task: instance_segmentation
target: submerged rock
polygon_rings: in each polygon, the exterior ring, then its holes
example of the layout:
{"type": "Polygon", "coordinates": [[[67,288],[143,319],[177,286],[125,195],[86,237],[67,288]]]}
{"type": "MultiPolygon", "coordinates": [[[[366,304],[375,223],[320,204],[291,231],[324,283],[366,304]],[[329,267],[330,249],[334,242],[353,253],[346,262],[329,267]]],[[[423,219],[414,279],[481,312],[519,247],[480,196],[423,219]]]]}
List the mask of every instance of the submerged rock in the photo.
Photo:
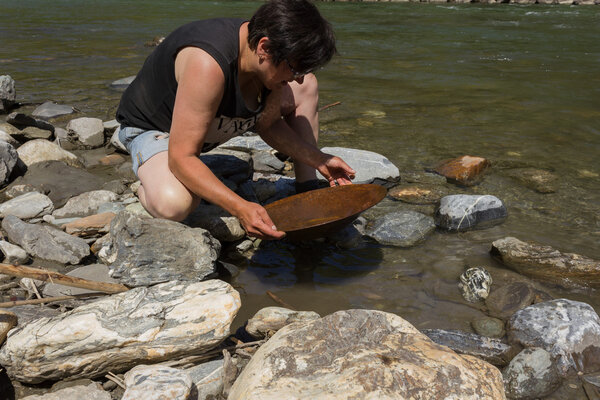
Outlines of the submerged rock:
{"type": "Polygon", "coordinates": [[[535,298],[535,291],[531,286],[523,282],[513,282],[495,289],[490,294],[486,300],[486,305],[488,308],[490,314],[502,318],[507,318],[511,316],[516,312],[532,304],[535,298]]]}
{"type": "Polygon", "coordinates": [[[124,379],[126,390],[121,399],[122,400],[159,399],[171,400],[184,399],[188,399],[191,392],[193,383],[191,378],[188,373],[174,368],[158,365],[138,365],[129,371],[124,375],[124,379]]]}
{"type": "Polygon", "coordinates": [[[70,106],[57,104],[51,101],[47,101],[39,106],[32,112],[32,116],[37,117],[44,119],[49,119],[73,113],[74,111],[73,107],[70,106]]]}
{"type": "Polygon", "coordinates": [[[500,338],[505,335],[504,322],[500,319],[488,317],[482,317],[484,318],[479,318],[472,321],[471,324],[473,328],[478,335],[494,338],[500,338]]]}
{"type": "Polygon", "coordinates": [[[535,399],[543,397],[551,393],[560,385],[561,379],[553,362],[551,354],[545,350],[540,348],[533,348],[529,349],[525,349],[518,354],[503,371],[503,376],[507,396],[512,399],[535,399]]]}
{"type": "Polygon", "coordinates": [[[385,215],[366,231],[366,235],[383,244],[401,247],[410,247],[425,239],[435,228],[433,218],[414,211],[396,211],[385,215]]]}
{"type": "Polygon", "coordinates": [[[448,190],[442,186],[424,185],[396,186],[388,191],[388,195],[393,198],[410,204],[437,204],[443,196],[448,195],[448,190]]]}
{"type": "Polygon", "coordinates": [[[240,306],[239,294],[227,283],[217,280],[203,282],[170,282],[149,287],[137,288],[98,300],[52,318],[42,318],[12,330],[5,344],[0,350],[0,364],[5,367],[10,377],[20,382],[37,383],[47,380],[84,377],[93,378],[103,376],[109,371],[117,373],[144,363],[153,363],[163,360],[206,351],[218,345],[229,333],[230,325],[240,306]]]}
{"type": "Polygon", "coordinates": [[[508,171],[508,175],[516,179],[521,182],[526,186],[540,193],[554,193],[556,190],[555,183],[557,180],[557,176],[546,170],[531,168],[516,168],[508,171]]]}
{"type": "Polygon", "coordinates": [[[403,319],[395,315],[378,311],[358,310],[349,310],[338,312],[317,320],[288,325],[280,330],[256,352],[231,389],[229,400],[277,399],[290,398],[338,399],[362,398],[385,399],[413,398],[417,399],[448,398],[480,400],[505,399],[500,372],[489,364],[474,357],[458,355],[445,347],[434,343],[403,319]]]}
{"type": "MultiPolygon", "coordinates": [[[[340,157],[357,172],[353,183],[370,183],[377,179],[393,181],[398,179],[400,175],[398,168],[387,158],[377,153],[369,151],[363,150],[339,147],[327,147],[320,149],[325,153],[340,157]]],[[[318,173],[320,180],[325,178],[318,173]]]]}
{"type": "Polygon", "coordinates": [[[439,174],[446,177],[448,181],[468,186],[476,184],[481,180],[486,169],[490,166],[490,162],[486,159],[481,157],[475,157],[466,155],[461,157],[444,161],[435,167],[434,171],[439,174]]]}
{"type": "Polygon", "coordinates": [[[275,332],[287,325],[295,322],[312,321],[320,318],[318,313],[310,311],[297,311],[288,309],[281,307],[265,307],[257,312],[251,319],[249,319],[245,329],[251,335],[256,338],[262,339],[270,332],[275,332]]]}
{"type": "Polygon", "coordinates": [[[600,262],[574,253],[563,253],[551,247],[537,244],[524,242],[514,237],[507,237],[493,242],[490,252],[493,257],[497,258],[506,266],[524,275],[560,284],[565,287],[574,288],[583,286],[600,287],[600,262]]]}
{"type": "Polygon", "coordinates": [[[488,271],[481,267],[468,268],[459,278],[459,288],[465,300],[473,303],[487,298],[489,294],[492,283],[492,278],[488,271]]]}
{"type": "Polygon", "coordinates": [[[435,222],[438,227],[446,229],[450,231],[462,231],[477,227],[481,228],[500,223],[507,217],[507,210],[501,200],[494,196],[488,195],[450,195],[441,199],[440,206],[435,215],[435,222]]]}

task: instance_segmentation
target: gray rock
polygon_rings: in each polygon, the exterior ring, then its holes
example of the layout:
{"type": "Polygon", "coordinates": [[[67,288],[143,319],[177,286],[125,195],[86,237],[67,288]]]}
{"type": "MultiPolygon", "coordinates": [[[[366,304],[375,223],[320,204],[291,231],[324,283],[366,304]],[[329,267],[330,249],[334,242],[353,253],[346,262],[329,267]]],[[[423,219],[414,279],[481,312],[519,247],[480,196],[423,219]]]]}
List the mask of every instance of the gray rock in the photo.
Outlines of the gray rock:
{"type": "Polygon", "coordinates": [[[506,366],[518,351],[518,348],[507,344],[498,339],[482,336],[472,333],[455,330],[428,329],[421,331],[436,343],[450,348],[460,354],[465,354],[477,357],[490,363],[496,366],[506,366]]]}
{"type": "Polygon", "coordinates": [[[264,172],[270,173],[279,172],[283,171],[285,164],[270,152],[268,151],[258,151],[252,154],[253,166],[254,170],[264,172]]]}
{"type": "Polygon", "coordinates": [[[190,395],[193,383],[191,378],[188,373],[174,368],[158,365],[138,365],[124,375],[124,380],[126,388],[121,400],[136,400],[145,399],[168,400],[180,400],[188,399],[190,395]]]}
{"type": "MultiPolygon", "coordinates": [[[[79,267],[65,274],[68,276],[86,279],[97,282],[117,283],[117,281],[109,276],[109,267],[102,264],[93,264],[79,267]]],[[[94,290],[79,288],[57,284],[49,281],[43,288],[42,293],[44,297],[49,297],[73,295],[87,293],[96,292],[94,290]]]]}
{"type": "Polygon", "coordinates": [[[114,89],[123,90],[127,88],[136,77],[136,75],[135,75],[123,78],[113,81],[110,85],[110,87],[114,89]]]}
{"type": "Polygon", "coordinates": [[[63,149],[68,151],[71,150],[76,150],[80,147],[76,144],[71,142],[68,131],[62,128],[55,128],[55,138],[54,143],[63,149]]]}
{"type": "Polygon", "coordinates": [[[38,192],[38,189],[32,185],[28,184],[25,184],[21,185],[11,185],[4,191],[4,195],[6,199],[12,199],[26,193],[33,192],[38,192]]]}
{"type": "Polygon", "coordinates": [[[5,186],[9,181],[11,174],[17,163],[18,159],[18,154],[12,145],[4,141],[0,141],[0,187],[5,186]]]}
{"type": "Polygon", "coordinates": [[[119,138],[120,126],[115,129],[115,130],[111,136],[110,141],[109,141],[112,146],[118,150],[124,153],[128,154],[127,148],[122,143],[119,138]]]}
{"type": "Polygon", "coordinates": [[[112,120],[103,122],[103,125],[105,132],[111,133],[118,129],[120,126],[119,122],[115,119],[112,120]]]}
{"type": "Polygon", "coordinates": [[[388,191],[388,196],[406,203],[413,204],[435,204],[439,203],[440,199],[448,194],[448,189],[443,186],[439,186],[420,184],[408,185],[396,186],[388,191]]]}
{"type": "Polygon", "coordinates": [[[400,247],[410,247],[425,239],[435,228],[433,218],[414,211],[396,211],[385,215],[372,226],[371,228],[367,229],[366,235],[372,238],[382,244],[392,245],[400,247]]]}
{"type": "Polygon", "coordinates": [[[403,319],[393,314],[367,310],[350,310],[338,312],[317,320],[290,324],[281,329],[256,352],[231,389],[228,400],[283,399],[345,399],[358,398],[383,400],[407,398],[422,399],[504,399],[503,385],[500,372],[494,367],[474,357],[458,355],[445,347],[437,345],[403,319]]]}
{"type": "Polygon", "coordinates": [[[513,282],[495,289],[492,291],[486,300],[486,305],[488,308],[490,314],[502,318],[507,318],[511,316],[516,312],[532,304],[535,297],[534,289],[526,283],[522,282],[513,282]]]}
{"type": "Polygon", "coordinates": [[[83,193],[69,199],[63,207],[54,211],[52,215],[56,218],[82,217],[97,214],[100,206],[106,203],[110,203],[116,201],[118,197],[117,193],[105,190],[96,190],[84,193],[83,193]]]}
{"type": "Polygon", "coordinates": [[[38,192],[29,192],[0,204],[0,218],[4,218],[9,215],[15,216],[21,219],[31,219],[52,213],[54,209],[53,203],[49,197],[38,192]]]}
{"type": "Polygon", "coordinates": [[[1,127],[0,128],[0,141],[3,141],[8,143],[11,145],[15,148],[19,147],[21,143],[18,141],[1,127]]]}
{"type": "Polygon", "coordinates": [[[354,249],[362,247],[364,243],[363,236],[365,232],[366,221],[363,217],[359,217],[351,223],[353,224],[348,225],[342,229],[327,236],[327,240],[334,243],[337,248],[344,249],[354,249]]]}
{"type": "Polygon", "coordinates": [[[210,205],[200,204],[183,222],[184,224],[194,228],[202,228],[210,232],[211,235],[220,241],[232,242],[244,238],[246,234],[238,219],[216,205],[210,205]]]}
{"type": "Polygon", "coordinates": [[[18,326],[24,326],[28,324],[33,321],[37,320],[41,318],[49,318],[57,316],[61,314],[60,310],[48,307],[40,307],[40,305],[22,305],[17,307],[6,308],[5,310],[9,311],[17,315],[18,321],[18,326]]]}
{"type": "Polygon", "coordinates": [[[518,354],[503,371],[503,377],[505,384],[506,393],[510,399],[535,399],[546,396],[554,391],[560,385],[561,379],[553,362],[551,354],[544,349],[536,348],[525,349],[518,354]]]}
{"type": "Polygon", "coordinates": [[[49,130],[30,126],[31,127],[26,127],[22,129],[19,133],[13,136],[18,140],[24,142],[32,140],[52,140],[53,136],[53,132],[49,130]]]}
{"type": "MultiPolygon", "coordinates": [[[[351,167],[357,172],[353,183],[370,183],[377,179],[392,181],[397,180],[400,176],[398,168],[385,157],[379,154],[370,151],[338,147],[325,147],[320,150],[325,153],[340,157],[351,167]]],[[[325,179],[319,173],[318,175],[320,179],[325,179]]]]}
{"type": "Polygon", "coordinates": [[[217,176],[226,177],[239,174],[245,174],[245,176],[249,177],[251,173],[251,156],[247,153],[238,151],[223,149],[214,149],[209,152],[202,154],[200,158],[217,176]]]}
{"type": "Polygon", "coordinates": [[[76,155],[65,150],[58,145],[47,140],[41,139],[37,139],[28,141],[17,149],[18,155],[25,165],[29,166],[35,163],[39,162],[55,160],[64,162],[68,165],[75,167],[82,167],[82,164],[76,155]]]}
{"type": "Polygon", "coordinates": [[[18,317],[14,313],[0,309],[0,345],[3,344],[9,331],[16,326],[18,321],[18,317]]]}
{"type": "Polygon", "coordinates": [[[249,152],[266,150],[267,151],[271,151],[272,147],[265,142],[260,136],[239,136],[233,138],[217,147],[219,149],[227,149],[243,151],[249,152]]]}
{"type": "Polygon", "coordinates": [[[400,175],[400,180],[405,183],[415,183],[435,185],[443,185],[447,183],[447,179],[443,176],[435,173],[419,171],[409,171],[407,172],[402,172],[400,175]]]}
{"type": "Polygon", "coordinates": [[[149,219],[140,217],[127,212],[121,212],[112,221],[110,230],[111,244],[106,259],[111,261],[111,276],[129,286],[140,286],[175,280],[201,281],[215,272],[215,264],[220,251],[220,243],[210,235],[209,231],[199,228],[191,228],[177,222],[161,219],[149,219]]]}
{"type": "Polygon", "coordinates": [[[16,97],[15,82],[10,75],[0,75],[0,111],[5,111],[9,109],[15,103],[16,97]]]}
{"type": "Polygon", "coordinates": [[[582,381],[585,392],[589,399],[593,400],[600,399],[600,373],[594,373],[596,374],[585,375],[581,377],[581,381],[582,381]]]}
{"type": "Polygon", "coordinates": [[[119,373],[140,364],[150,364],[191,354],[198,354],[213,348],[228,336],[231,323],[240,307],[239,294],[227,283],[217,280],[205,282],[170,282],[149,287],[135,288],[125,292],[106,297],[51,318],[42,318],[13,329],[0,351],[0,363],[6,370],[11,378],[23,382],[31,383],[68,378],[73,379],[82,377],[93,378],[103,376],[109,371],[119,373]]]}
{"type": "Polygon", "coordinates": [[[95,118],[82,117],[71,120],[66,127],[69,136],[69,140],[73,143],[87,149],[101,147],[104,143],[104,127],[101,119],[95,118]]]}
{"type": "Polygon", "coordinates": [[[557,360],[558,371],[563,377],[574,372],[581,372],[585,373],[597,371],[600,367],[600,318],[591,306],[585,303],[564,299],[558,299],[532,305],[516,312],[510,319],[507,328],[509,339],[526,347],[540,347],[550,352],[557,360]]]}
{"type": "Polygon", "coordinates": [[[49,119],[73,113],[74,111],[73,107],[65,105],[60,105],[55,103],[51,101],[47,101],[39,106],[32,112],[32,116],[37,117],[44,119],[49,119]]]}
{"type": "Polygon", "coordinates": [[[79,400],[83,399],[90,400],[111,400],[111,396],[109,392],[104,391],[98,383],[93,382],[86,386],[81,385],[69,387],[41,395],[33,395],[22,398],[22,400],[79,400]]]}
{"type": "MultiPolygon", "coordinates": [[[[6,120],[10,124],[21,130],[27,127],[33,127],[49,131],[53,134],[55,129],[52,124],[40,119],[35,118],[31,116],[22,113],[14,112],[9,114],[6,120]]],[[[14,133],[13,136],[17,136],[17,133],[14,133]]]]}
{"type": "Polygon", "coordinates": [[[250,182],[251,187],[259,202],[262,204],[270,198],[277,194],[277,187],[276,182],[265,179],[261,179],[254,181],[250,182]]]}
{"type": "Polygon", "coordinates": [[[488,297],[493,280],[488,271],[482,267],[473,267],[475,268],[470,268],[460,275],[459,280],[459,288],[464,298],[469,302],[475,303],[475,302],[486,299],[488,297]]]}
{"type": "Polygon", "coordinates": [[[490,252],[492,256],[498,259],[506,266],[524,275],[560,284],[565,287],[576,288],[583,286],[600,287],[600,261],[576,254],[570,253],[563,253],[551,247],[537,244],[524,242],[514,237],[507,237],[493,242],[490,252]]]}
{"type": "Polygon", "coordinates": [[[29,256],[25,250],[18,246],[3,240],[0,240],[0,251],[3,255],[3,259],[2,262],[15,265],[26,264],[29,260],[29,256]]]}
{"type": "Polygon", "coordinates": [[[494,338],[500,338],[505,335],[504,322],[498,318],[485,317],[479,318],[471,322],[473,328],[478,335],[494,338]]]}
{"type": "Polygon", "coordinates": [[[279,330],[285,326],[295,322],[300,322],[316,320],[320,318],[320,315],[315,312],[309,311],[296,311],[281,307],[265,307],[257,312],[251,319],[249,319],[245,328],[249,334],[258,339],[265,338],[269,332],[273,333],[279,330]]]}
{"type": "Polygon", "coordinates": [[[442,198],[440,202],[440,206],[435,215],[435,222],[438,227],[451,231],[462,231],[477,227],[482,228],[502,222],[507,216],[507,209],[499,199],[490,195],[450,195],[442,198]]]}
{"type": "MultiPolygon", "coordinates": [[[[112,212],[116,214],[126,209],[126,205],[121,202],[105,202],[107,203],[100,204],[98,207],[97,212],[99,214],[101,213],[112,212]]],[[[111,191],[113,190],[108,190],[111,191]]]]}
{"type": "Polygon", "coordinates": [[[55,228],[43,225],[29,224],[14,216],[6,216],[2,222],[2,228],[6,231],[10,241],[19,245],[28,253],[32,255],[43,259],[56,261],[62,263],[77,264],[85,257],[89,255],[90,251],[89,247],[83,239],[69,235],[55,228]]]}
{"type": "Polygon", "coordinates": [[[203,400],[220,395],[223,390],[223,359],[220,359],[207,362],[185,370],[191,377],[196,389],[197,396],[190,399],[191,400],[203,400]]]}

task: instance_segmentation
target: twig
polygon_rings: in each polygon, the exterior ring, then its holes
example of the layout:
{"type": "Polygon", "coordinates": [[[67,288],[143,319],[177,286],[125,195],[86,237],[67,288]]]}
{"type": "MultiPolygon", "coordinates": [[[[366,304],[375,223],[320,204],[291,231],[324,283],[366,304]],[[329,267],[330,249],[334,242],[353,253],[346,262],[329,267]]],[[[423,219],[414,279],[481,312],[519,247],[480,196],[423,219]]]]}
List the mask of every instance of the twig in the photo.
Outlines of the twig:
{"type": "Polygon", "coordinates": [[[0,303],[0,308],[8,308],[16,306],[25,305],[38,304],[42,304],[54,302],[88,297],[94,297],[106,295],[107,293],[95,292],[93,293],[86,293],[74,295],[60,296],[43,298],[27,300],[19,300],[0,303]]]}
{"type": "Polygon", "coordinates": [[[19,283],[15,281],[14,282],[10,282],[2,285],[0,285],[0,291],[2,291],[8,289],[19,287],[19,283]]]}
{"type": "Polygon", "coordinates": [[[322,107],[318,110],[320,112],[335,106],[342,104],[340,101],[336,101],[336,102],[326,105],[322,107]]]}
{"type": "Polygon", "coordinates": [[[222,353],[223,350],[235,350],[247,347],[256,346],[260,346],[267,341],[263,339],[257,341],[244,343],[242,344],[232,346],[228,346],[221,349],[216,349],[200,355],[191,356],[183,358],[179,360],[175,360],[167,363],[162,363],[161,365],[169,366],[172,367],[187,363],[207,360],[213,358],[218,355],[222,353]]]}
{"type": "Polygon", "coordinates": [[[293,310],[298,310],[284,301],[276,295],[270,291],[268,290],[267,289],[266,294],[270,297],[276,302],[286,308],[293,310]]]}
{"type": "Polygon", "coordinates": [[[126,387],[123,380],[110,371],[104,377],[113,382],[123,389],[126,390],[126,387]]]}

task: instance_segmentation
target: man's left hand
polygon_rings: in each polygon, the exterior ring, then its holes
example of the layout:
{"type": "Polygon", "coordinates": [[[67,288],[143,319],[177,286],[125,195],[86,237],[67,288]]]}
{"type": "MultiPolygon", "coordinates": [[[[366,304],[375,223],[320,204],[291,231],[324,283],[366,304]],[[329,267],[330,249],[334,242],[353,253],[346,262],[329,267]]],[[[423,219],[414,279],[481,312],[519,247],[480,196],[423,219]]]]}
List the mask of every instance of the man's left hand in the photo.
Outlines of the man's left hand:
{"type": "Polygon", "coordinates": [[[329,182],[329,186],[352,184],[351,180],[355,178],[356,171],[355,171],[339,157],[330,155],[327,155],[325,161],[318,166],[317,169],[329,182]]]}

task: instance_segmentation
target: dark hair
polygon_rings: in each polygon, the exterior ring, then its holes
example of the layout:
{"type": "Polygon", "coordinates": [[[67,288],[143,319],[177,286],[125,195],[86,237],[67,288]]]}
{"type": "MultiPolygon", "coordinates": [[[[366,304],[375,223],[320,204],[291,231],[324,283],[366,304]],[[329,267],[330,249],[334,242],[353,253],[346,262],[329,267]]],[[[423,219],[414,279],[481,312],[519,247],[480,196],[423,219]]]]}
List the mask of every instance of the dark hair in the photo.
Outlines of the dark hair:
{"type": "Polygon", "coordinates": [[[248,28],[249,32],[248,39],[249,47],[255,51],[261,38],[265,37],[269,39],[269,53],[276,65],[285,60],[291,62],[298,71],[311,71],[323,66],[331,59],[336,52],[334,33],[330,24],[322,17],[314,4],[307,0],[270,0],[259,8],[251,18],[248,28]]]}

